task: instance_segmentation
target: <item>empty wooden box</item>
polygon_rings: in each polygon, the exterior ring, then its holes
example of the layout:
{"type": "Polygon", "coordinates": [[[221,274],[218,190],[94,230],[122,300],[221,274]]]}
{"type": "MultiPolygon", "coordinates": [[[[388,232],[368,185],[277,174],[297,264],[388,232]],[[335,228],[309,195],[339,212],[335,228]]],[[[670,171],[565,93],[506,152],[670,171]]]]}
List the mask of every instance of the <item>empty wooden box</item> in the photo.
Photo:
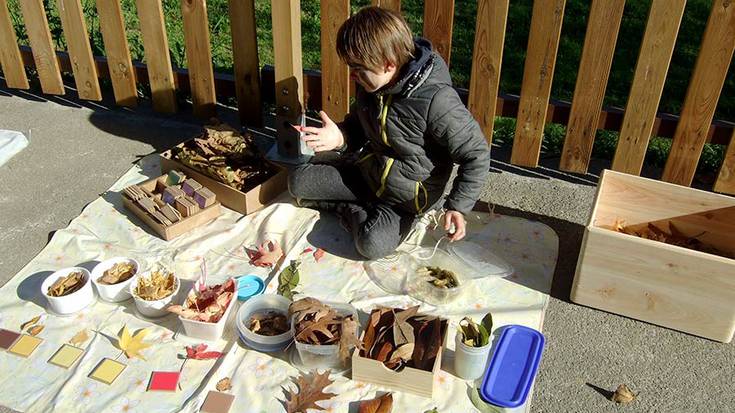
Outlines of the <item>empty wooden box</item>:
{"type": "Polygon", "coordinates": [[[574,302],[722,342],[731,342],[735,329],[735,260],[728,258],[617,232],[611,229],[619,220],[628,225],[645,225],[652,223],[660,228],[668,228],[669,221],[688,237],[696,237],[702,242],[731,256],[735,255],[735,198],[607,170],[602,175],[589,223],[586,227],[571,295],[574,302]]]}

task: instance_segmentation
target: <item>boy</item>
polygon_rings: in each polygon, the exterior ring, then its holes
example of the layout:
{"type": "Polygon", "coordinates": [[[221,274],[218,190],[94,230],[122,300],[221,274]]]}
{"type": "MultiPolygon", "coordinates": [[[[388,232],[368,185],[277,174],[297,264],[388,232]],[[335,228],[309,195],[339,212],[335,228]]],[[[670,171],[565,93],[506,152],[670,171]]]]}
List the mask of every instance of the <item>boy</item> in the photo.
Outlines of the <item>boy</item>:
{"type": "Polygon", "coordinates": [[[464,215],[472,209],[484,185],[490,162],[489,148],[478,124],[462,103],[452,85],[447,65],[424,38],[414,40],[407,24],[399,14],[377,7],[367,7],[355,14],[340,27],[337,37],[337,53],[350,69],[350,76],[357,84],[356,100],[345,120],[337,126],[322,110],[322,128],[294,126],[305,135],[304,140],[315,152],[336,151],[342,155],[337,162],[301,165],[289,173],[289,190],[299,205],[337,212],[344,227],[352,232],[357,251],[367,259],[377,259],[392,253],[407,235],[418,216],[436,206],[445,208],[444,230],[455,229],[448,235],[451,241],[461,240],[465,235],[464,215]],[[438,205],[451,175],[454,163],[459,164],[458,173],[443,205],[438,205]]]}

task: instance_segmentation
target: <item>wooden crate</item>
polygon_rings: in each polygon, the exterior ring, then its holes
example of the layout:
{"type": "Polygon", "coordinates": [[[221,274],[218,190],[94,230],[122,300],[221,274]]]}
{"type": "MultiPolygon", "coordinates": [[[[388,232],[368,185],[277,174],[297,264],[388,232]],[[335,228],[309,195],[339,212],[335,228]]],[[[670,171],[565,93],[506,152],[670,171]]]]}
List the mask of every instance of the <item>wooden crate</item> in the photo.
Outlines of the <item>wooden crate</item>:
{"type": "Polygon", "coordinates": [[[735,254],[735,198],[607,170],[602,175],[589,223],[586,228],[571,294],[572,301],[581,304],[723,342],[731,342],[735,329],[735,260],[620,233],[610,229],[619,218],[629,225],[654,223],[665,229],[670,221],[687,236],[696,236],[703,242],[729,254],[735,254]]]}
{"type": "MultiPolygon", "coordinates": [[[[122,196],[124,207],[132,212],[158,234],[164,240],[168,241],[181,235],[216,218],[220,215],[221,208],[221,204],[218,200],[213,204],[206,208],[189,217],[184,218],[170,226],[163,226],[126,196],[122,196]]],[[[151,192],[155,192],[157,180],[165,181],[166,175],[143,182],[139,186],[151,192]]]]}
{"type": "Polygon", "coordinates": [[[441,368],[443,349],[446,342],[446,338],[449,328],[449,324],[447,323],[442,343],[437,354],[433,367],[431,371],[427,371],[414,368],[406,367],[401,371],[397,372],[387,368],[382,362],[372,359],[360,356],[359,348],[354,350],[352,358],[352,379],[358,381],[374,384],[395,390],[413,394],[425,397],[433,398],[435,377],[441,368]]]}
{"type": "MultiPolygon", "coordinates": [[[[224,206],[244,215],[252,213],[260,209],[284,191],[287,186],[287,173],[286,169],[273,165],[277,172],[246,192],[242,192],[189,167],[172,158],[172,150],[167,150],[160,155],[161,171],[164,175],[171,170],[178,170],[202,184],[213,192],[224,206]]],[[[186,144],[179,144],[180,148],[186,144]]]]}

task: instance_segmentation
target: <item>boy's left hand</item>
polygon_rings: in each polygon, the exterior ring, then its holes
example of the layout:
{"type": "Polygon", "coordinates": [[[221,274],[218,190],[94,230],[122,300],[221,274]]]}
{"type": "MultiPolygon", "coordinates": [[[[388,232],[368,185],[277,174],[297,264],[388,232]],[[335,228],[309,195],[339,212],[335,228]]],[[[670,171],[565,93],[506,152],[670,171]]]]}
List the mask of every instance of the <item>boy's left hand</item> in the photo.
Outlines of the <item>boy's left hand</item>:
{"type": "Polygon", "coordinates": [[[444,221],[444,228],[447,232],[454,224],[454,232],[452,233],[450,232],[448,237],[451,242],[459,241],[465,237],[466,233],[466,223],[463,214],[457,211],[452,210],[448,210],[445,214],[444,221]]]}

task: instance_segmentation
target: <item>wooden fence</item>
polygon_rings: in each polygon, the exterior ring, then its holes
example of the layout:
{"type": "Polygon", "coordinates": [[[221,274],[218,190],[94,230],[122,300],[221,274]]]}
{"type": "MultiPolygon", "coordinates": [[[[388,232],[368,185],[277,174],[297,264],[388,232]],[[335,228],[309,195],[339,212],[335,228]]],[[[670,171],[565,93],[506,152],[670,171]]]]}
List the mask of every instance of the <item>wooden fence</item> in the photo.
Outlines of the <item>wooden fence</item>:
{"type": "MultiPolygon", "coordinates": [[[[559,169],[582,174],[587,171],[597,128],[621,131],[611,169],[632,174],[640,174],[650,135],[672,137],[672,148],[661,179],[681,185],[691,185],[705,142],[729,145],[713,190],[735,195],[735,148],[732,125],[712,120],[735,47],[735,8],[730,0],[714,0],[680,116],[657,114],[657,110],[687,0],[653,0],[625,112],[601,108],[626,0],[592,0],[581,60],[571,105],[549,100],[566,0],[535,0],[520,97],[498,95],[509,0],[478,0],[470,89],[460,93],[490,140],[496,115],[518,118],[510,163],[531,168],[538,165],[544,124],[552,122],[568,125],[559,169]]],[[[335,49],[336,30],[350,14],[350,0],[321,0],[322,73],[303,71],[301,61],[300,0],[272,0],[274,67],[259,70],[254,0],[229,0],[234,68],[234,76],[213,73],[206,0],[181,0],[188,70],[173,69],[170,59],[161,0],[136,0],[146,64],[131,62],[119,0],[96,0],[106,57],[93,56],[80,0],[56,0],[68,48],[66,52],[54,50],[42,0],[20,0],[21,8],[31,48],[18,46],[5,0],[0,0],[0,62],[8,88],[29,88],[25,67],[34,67],[44,94],[64,94],[61,72],[72,72],[80,99],[99,100],[103,97],[98,78],[110,78],[117,105],[136,106],[136,82],[151,84],[153,109],[168,113],[177,111],[176,90],[190,93],[195,116],[207,117],[216,115],[216,96],[236,96],[242,123],[253,126],[260,124],[262,101],[275,101],[278,133],[289,135],[295,132],[284,123],[298,121],[306,108],[323,109],[338,120],[347,113],[351,88],[347,67],[339,61],[335,49]]],[[[423,35],[432,41],[438,53],[449,63],[452,35],[454,0],[425,0],[423,35]]],[[[401,0],[373,0],[373,4],[400,11],[401,0]]]]}

